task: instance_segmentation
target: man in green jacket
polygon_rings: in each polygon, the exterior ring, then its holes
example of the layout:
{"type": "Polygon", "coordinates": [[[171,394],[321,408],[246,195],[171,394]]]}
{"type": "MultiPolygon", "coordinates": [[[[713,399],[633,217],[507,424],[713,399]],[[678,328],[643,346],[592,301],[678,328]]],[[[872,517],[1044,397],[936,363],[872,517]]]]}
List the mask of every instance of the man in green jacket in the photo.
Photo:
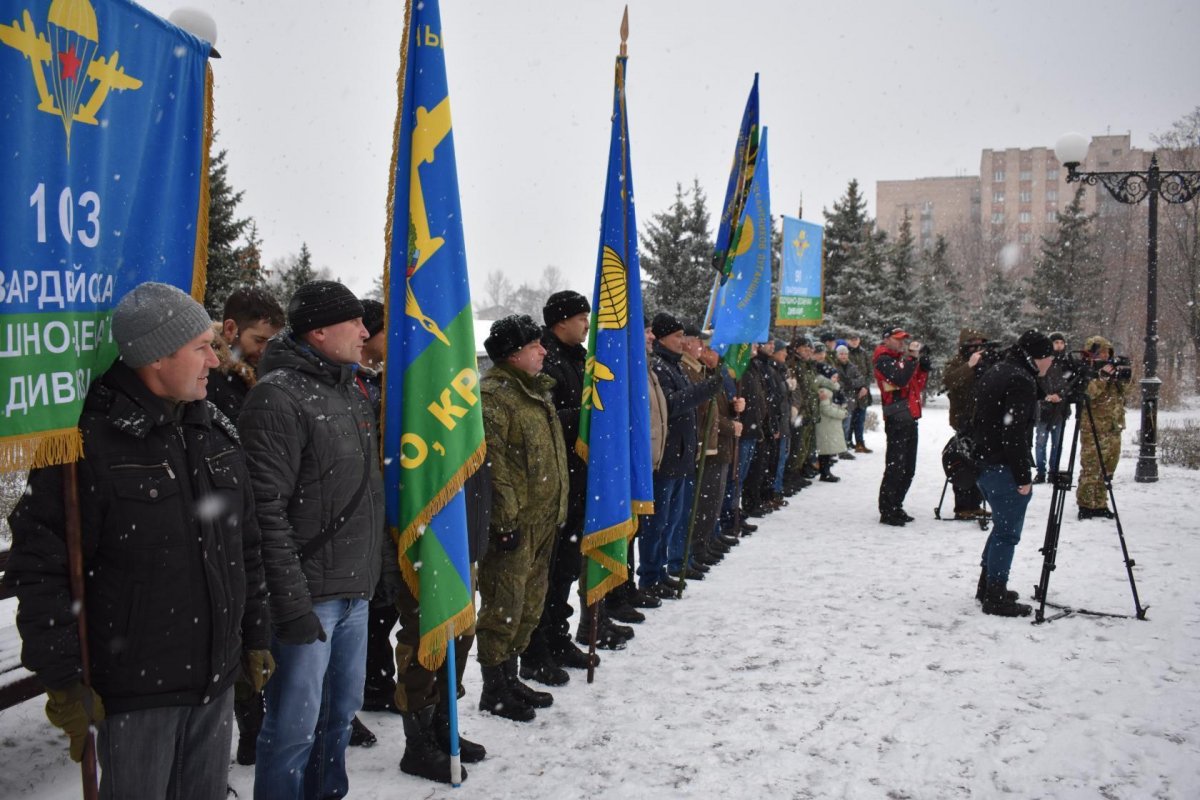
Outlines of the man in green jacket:
{"type": "Polygon", "coordinates": [[[484,680],[479,709],[520,722],[534,719],[536,708],[546,708],[554,702],[551,694],[534,690],[519,681],[517,663],[541,617],[548,584],[549,562],[558,528],[566,521],[568,477],[562,428],[549,393],[555,380],[540,374],[546,351],[541,342],[541,328],[528,315],[513,315],[494,322],[484,346],[494,365],[481,379],[480,390],[493,493],[488,550],[478,565],[481,602],[477,625],[478,656],[484,680]]]}

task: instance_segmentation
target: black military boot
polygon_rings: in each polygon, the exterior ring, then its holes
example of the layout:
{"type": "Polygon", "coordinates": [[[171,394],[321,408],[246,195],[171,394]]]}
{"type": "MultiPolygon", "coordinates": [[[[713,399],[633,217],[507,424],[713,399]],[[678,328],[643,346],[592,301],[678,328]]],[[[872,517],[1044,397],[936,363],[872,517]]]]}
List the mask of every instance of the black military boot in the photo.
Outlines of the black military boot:
{"type": "Polygon", "coordinates": [[[516,721],[527,722],[536,718],[536,711],[515,694],[508,680],[505,662],[491,667],[481,665],[483,684],[479,706],[480,710],[516,721]]]}
{"type": "Polygon", "coordinates": [[[376,735],[355,715],[352,720],[349,746],[355,747],[368,748],[373,747],[378,741],[376,735]]]}
{"type": "Polygon", "coordinates": [[[263,697],[261,693],[253,693],[243,702],[237,698],[235,704],[235,717],[239,734],[235,760],[240,765],[251,766],[256,764],[256,740],[262,725],[265,711],[263,703],[263,697]]]}
{"type": "Polygon", "coordinates": [[[535,690],[520,681],[518,674],[517,656],[513,655],[504,664],[504,671],[511,689],[511,693],[533,709],[550,707],[553,703],[553,695],[548,692],[543,692],[535,690]]]}
{"type": "MultiPolygon", "coordinates": [[[[986,591],[986,568],[982,567],[977,587],[977,591],[975,597],[976,600],[981,602],[985,599],[986,591]]],[[[1019,593],[1013,590],[1007,590],[1007,599],[1015,603],[1019,598],[1019,593]]]]}
{"type": "Polygon", "coordinates": [[[561,686],[569,682],[571,676],[557,664],[544,647],[535,652],[535,648],[530,647],[521,655],[519,675],[521,679],[533,680],[548,686],[561,686]]]}
{"type": "MultiPolygon", "coordinates": [[[[439,701],[433,710],[432,723],[432,728],[435,739],[440,750],[448,756],[450,748],[450,730],[449,715],[443,702],[439,701]]],[[[464,763],[476,763],[483,760],[486,756],[486,748],[482,745],[465,738],[459,731],[459,739],[460,760],[464,763]]]]}
{"type": "MultiPolygon", "coordinates": [[[[399,765],[402,772],[434,781],[446,783],[450,783],[450,758],[439,746],[434,734],[432,720],[435,709],[431,706],[416,712],[403,713],[402,718],[405,737],[405,749],[399,765]]],[[[464,782],[467,776],[465,768],[461,776],[464,782]]],[[[460,756],[462,761],[468,760],[460,756]]]]}
{"type": "Polygon", "coordinates": [[[1009,599],[1005,581],[989,581],[985,588],[985,595],[982,605],[982,609],[985,614],[1009,617],[1022,617],[1031,615],[1032,609],[1030,605],[1019,603],[1014,600],[1009,599]]]}
{"type": "MultiPolygon", "coordinates": [[[[561,667],[575,669],[587,669],[590,664],[589,655],[577,647],[571,640],[569,636],[564,636],[552,641],[550,645],[551,654],[557,664],[561,667]]],[[[600,655],[594,655],[594,666],[600,666],[600,655]]]]}

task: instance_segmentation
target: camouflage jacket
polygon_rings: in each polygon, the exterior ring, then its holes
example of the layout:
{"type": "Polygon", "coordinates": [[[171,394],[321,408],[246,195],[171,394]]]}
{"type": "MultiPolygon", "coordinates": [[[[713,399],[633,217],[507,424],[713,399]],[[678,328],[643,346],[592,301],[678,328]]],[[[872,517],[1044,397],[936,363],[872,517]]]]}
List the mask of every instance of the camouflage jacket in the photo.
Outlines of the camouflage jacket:
{"type": "Polygon", "coordinates": [[[546,375],[531,376],[506,364],[498,364],[487,370],[480,383],[484,424],[493,491],[491,530],[498,532],[508,532],[526,525],[562,524],[567,517],[568,474],[562,428],[549,393],[555,381],[546,375]]]}
{"type": "MultiPolygon", "coordinates": [[[[1119,435],[1125,428],[1125,395],[1126,384],[1100,379],[1089,381],[1086,392],[1090,400],[1092,418],[1097,432],[1100,436],[1111,435],[1119,435]]],[[[1083,418],[1083,425],[1088,427],[1088,419],[1085,411],[1083,418]]]]}

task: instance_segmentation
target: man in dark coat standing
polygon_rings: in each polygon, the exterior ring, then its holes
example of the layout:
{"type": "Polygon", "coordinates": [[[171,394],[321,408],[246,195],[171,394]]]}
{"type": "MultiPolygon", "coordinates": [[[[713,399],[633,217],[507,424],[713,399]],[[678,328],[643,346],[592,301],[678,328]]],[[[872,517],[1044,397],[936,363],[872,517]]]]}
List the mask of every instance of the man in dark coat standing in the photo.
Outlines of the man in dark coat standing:
{"type": "Polygon", "coordinates": [[[903,510],[903,502],[915,473],[918,437],[917,420],[919,413],[919,388],[925,384],[920,373],[927,375],[930,367],[928,354],[916,342],[910,343],[906,354],[905,341],[911,336],[901,328],[893,327],[887,330],[874,354],[874,375],[880,390],[882,411],[887,442],[884,471],[880,486],[878,503],[881,524],[901,526],[914,519],[903,510]]]}
{"type": "Polygon", "coordinates": [[[255,798],[344,796],[349,789],[344,759],[353,717],[363,703],[369,601],[385,568],[399,581],[395,544],[383,535],[383,493],[377,424],[370,396],[357,368],[368,333],[362,322],[363,304],[343,285],[330,281],[313,281],[299,288],[288,305],[289,330],[273,339],[260,363],[261,378],[247,397],[239,422],[254,488],[272,611],[272,650],[279,669],[267,692],[267,711],[257,748],[255,798]]]}
{"type": "Polygon", "coordinates": [[[28,488],[9,520],[14,537],[6,578],[18,597],[17,623],[23,642],[22,661],[47,688],[46,716],[70,736],[71,758],[80,761],[89,725],[97,725],[102,797],[138,798],[165,797],[225,798],[235,677],[243,674],[259,690],[274,667],[268,648],[268,620],[257,524],[249,477],[232,423],[205,399],[210,368],[216,367],[211,323],[202,306],[174,286],[146,282],[125,295],[113,313],[112,330],[121,358],[91,386],[79,421],[84,457],[77,464],[91,685],[83,686],[79,620],[69,586],[62,466],[32,470],[28,488]]]}
{"type": "Polygon", "coordinates": [[[1020,541],[1026,509],[1032,495],[1032,475],[1031,441],[1038,395],[1037,378],[1044,375],[1053,361],[1054,351],[1049,338],[1038,330],[1024,332],[1000,363],[985,372],[977,381],[974,427],[976,439],[976,456],[982,463],[978,484],[992,508],[992,527],[981,557],[982,566],[976,597],[981,600],[983,613],[1010,617],[1030,615],[1031,606],[1016,602],[1017,594],[1008,591],[1006,586],[1015,547],[1020,541]]]}
{"type": "MultiPolygon", "coordinates": [[[[964,326],[958,337],[958,352],[946,364],[943,370],[943,385],[948,398],[950,423],[956,435],[969,440],[972,435],[972,428],[975,405],[975,385],[977,377],[996,362],[985,347],[988,337],[984,332],[964,326]]],[[[954,496],[954,518],[958,520],[973,520],[988,514],[982,507],[983,497],[975,483],[973,471],[960,469],[955,473],[947,472],[947,477],[952,485],[954,496]]]]}

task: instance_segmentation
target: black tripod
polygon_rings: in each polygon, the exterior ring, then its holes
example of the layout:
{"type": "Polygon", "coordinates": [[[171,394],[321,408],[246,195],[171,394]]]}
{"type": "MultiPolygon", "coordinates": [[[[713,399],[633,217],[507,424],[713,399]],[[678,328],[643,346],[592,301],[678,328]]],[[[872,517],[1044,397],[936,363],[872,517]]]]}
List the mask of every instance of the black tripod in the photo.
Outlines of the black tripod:
{"type": "Polygon", "coordinates": [[[1093,611],[1051,603],[1046,600],[1050,576],[1055,567],[1064,508],[1068,493],[1072,486],[1074,465],[1079,444],[1082,414],[1086,412],[1101,473],[1111,505],[1135,606],[1135,617],[1145,621],[1148,607],[1140,604],[1133,572],[1134,562],[1129,555],[1113,490],[1112,479],[1106,469],[1098,435],[1095,428],[1090,401],[1086,394],[1081,393],[1074,398],[1076,412],[1067,467],[1065,471],[1058,469],[1058,463],[1054,464],[1050,474],[1053,492],[1044,543],[1040,551],[1044,557],[1040,581],[1034,590],[1034,597],[1039,603],[1033,624],[1048,622],[1073,614],[1108,617],[1130,618],[1126,615],[1093,611]],[[1047,605],[1059,612],[1047,617],[1045,611],[1047,605]]]}

